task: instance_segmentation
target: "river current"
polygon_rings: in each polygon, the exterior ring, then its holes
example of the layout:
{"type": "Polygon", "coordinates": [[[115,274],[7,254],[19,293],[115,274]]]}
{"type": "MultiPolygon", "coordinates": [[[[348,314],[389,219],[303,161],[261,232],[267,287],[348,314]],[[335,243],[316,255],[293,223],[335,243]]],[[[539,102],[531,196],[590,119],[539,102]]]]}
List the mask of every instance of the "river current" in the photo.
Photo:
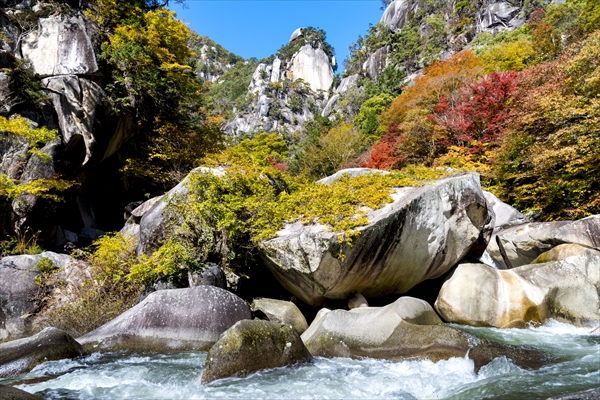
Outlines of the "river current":
{"type": "Polygon", "coordinates": [[[521,369],[505,357],[497,358],[475,373],[473,362],[466,358],[455,358],[435,363],[425,360],[414,360],[397,362],[371,359],[355,360],[343,358],[328,359],[316,357],[311,363],[259,372],[244,378],[230,378],[203,385],[200,381],[206,357],[205,352],[191,352],[166,354],[148,353],[96,353],[76,359],[47,362],[40,365],[30,372],[11,379],[0,380],[4,385],[38,378],[49,379],[42,382],[19,384],[15,387],[53,399],[304,399],[522,399],[545,399],[552,396],[600,387],[600,329],[591,334],[591,329],[551,322],[542,327],[523,329],[504,329],[459,327],[472,334],[498,342],[533,347],[548,356],[549,364],[537,370],[521,369]]]}

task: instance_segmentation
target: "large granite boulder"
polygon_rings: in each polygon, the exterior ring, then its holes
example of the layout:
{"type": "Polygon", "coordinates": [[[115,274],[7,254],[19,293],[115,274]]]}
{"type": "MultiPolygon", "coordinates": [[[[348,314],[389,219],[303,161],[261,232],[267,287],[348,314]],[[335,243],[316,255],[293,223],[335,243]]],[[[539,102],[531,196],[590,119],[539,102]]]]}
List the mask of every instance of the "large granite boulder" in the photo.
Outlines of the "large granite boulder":
{"type": "MultiPolygon", "coordinates": [[[[59,76],[53,76],[42,80],[43,88],[50,94],[57,115],[63,142],[66,147],[66,151],[77,148],[83,140],[84,154],[78,155],[84,165],[92,157],[97,141],[94,132],[94,126],[96,122],[96,117],[105,95],[103,89],[93,81],[73,75],[63,75],[59,76]]],[[[76,159],[74,155],[70,156],[76,159]]]]}
{"type": "Polygon", "coordinates": [[[298,334],[302,334],[308,327],[305,317],[295,304],[291,302],[273,299],[263,298],[258,298],[253,300],[251,305],[251,309],[254,313],[261,312],[270,321],[292,326],[298,334]]]}
{"type": "Polygon", "coordinates": [[[35,255],[21,255],[4,257],[0,261],[0,341],[15,338],[19,338],[31,334],[34,313],[39,310],[43,303],[44,288],[33,281],[41,273],[38,269],[38,264],[42,258],[47,258],[53,263],[60,279],[64,280],[67,285],[71,279],[76,279],[74,271],[78,262],[66,254],[57,254],[50,251],[35,255]]]}
{"type": "Polygon", "coordinates": [[[600,214],[576,221],[566,221],[539,223],[530,223],[508,227],[495,232],[495,239],[490,241],[487,251],[495,260],[506,268],[512,268],[529,264],[541,254],[560,244],[577,244],[593,249],[600,250],[600,214]]]}
{"type": "Polygon", "coordinates": [[[14,376],[32,369],[37,365],[47,361],[58,360],[66,358],[73,358],[84,354],[83,347],[64,331],[54,328],[46,328],[37,334],[31,337],[16,340],[0,344],[0,378],[4,378],[14,376]]]}
{"type": "Polygon", "coordinates": [[[198,286],[193,288],[160,290],[152,293],[140,303],[116,318],[93,331],[77,339],[87,350],[110,350],[163,351],[194,350],[206,351],[217,341],[220,335],[238,321],[251,318],[250,309],[242,299],[225,290],[211,286],[198,286]]]}
{"type": "Polygon", "coordinates": [[[453,357],[464,357],[470,346],[466,336],[462,332],[444,325],[431,306],[425,301],[409,297],[402,297],[395,302],[384,307],[361,307],[347,311],[322,309],[308,329],[301,337],[312,356],[333,357],[348,357],[357,358],[366,357],[396,360],[415,357],[435,360],[446,359],[453,357]]]}
{"type": "Polygon", "coordinates": [[[503,202],[490,192],[483,191],[489,209],[493,212],[494,217],[492,222],[493,230],[495,231],[512,226],[519,225],[530,222],[529,218],[511,206],[503,202]]]}
{"type": "Polygon", "coordinates": [[[98,67],[93,47],[89,36],[87,32],[83,14],[78,13],[68,16],[59,14],[39,19],[39,27],[24,37],[21,48],[23,56],[31,61],[36,74],[43,76],[78,74],[92,74],[98,71],[98,67]]]}
{"type": "Polygon", "coordinates": [[[488,221],[488,212],[477,174],[470,173],[443,179],[433,184],[415,188],[399,188],[392,194],[393,202],[368,213],[369,224],[358,229],[359,234],[353,238],[352,244],[340,243],[337,232],[332,232],[325,226],[318,224],[304,225],[299,222],[287,225],[272,239],[261,242],[259,247],[266,264],[283,286],[301,300],[314,306],[322,305],[326,299],[346,299],[354,290],[369,298],[403,293],[424,280],[439,277],[447,272],[466,255],[488,221]]]}
{"type": "Polygon", "coordinates": [[[322,309],[309,328],[301,337],[312,356],[361,358],[365,357],[394,360],[424,358],[436,361],[453,357],[468,357],[473,361],[476,372],[496,358],[507,357],[522,368],[537,369],[547,363],[542,354],[535,350],[527,347],[495,343],[444,325],[431,306],[425,301],[409,297],[402,297],[395,302],[384,307],[362,307],[347,311],[322,309]]]}
{"type": "Polygon", "coordinates": [[[209,351],[204,371],[202,375],[202,382],[207,383],[215,380],[233,376],[242,377],[254,372],[264,369],[281,367],[297,363],[302,363],[310,361],[310,354],[304,345],[298,334],[291,326],[273,322],[260,320],[245,320],[237,323],[224,333],[209,351]]]}
{"type": "Polygon", "coordinates": [[[597,254],[591,255],[584,253],[557,261],[528,265],[508,270],[498,270],[483,264],[460,264],[449,280],[444,283],[434,307],[445,321],[469,325],[501,327],[522,327],[529,323],[542,323],[548,319],[554,319],[582,326],[597,326],[600,321],[600,252],[591,250],[597,254]]]}
{"type": "Polygon", "coordinates": [[[332,86],[334,74],[330,60],[326,53],[320,48],[315,49],[310,45],[303,45],[292,58],[288,73],[288,77],[293,80],[301,79],[308,83],[313,91],[323,90],[327,91],[332,86]]]}

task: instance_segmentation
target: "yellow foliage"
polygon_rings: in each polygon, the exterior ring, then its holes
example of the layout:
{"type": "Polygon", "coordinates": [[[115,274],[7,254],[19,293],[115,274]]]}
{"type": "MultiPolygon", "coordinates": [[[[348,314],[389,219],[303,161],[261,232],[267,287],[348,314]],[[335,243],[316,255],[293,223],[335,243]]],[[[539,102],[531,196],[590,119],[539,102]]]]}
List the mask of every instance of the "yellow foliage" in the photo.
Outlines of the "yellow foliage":
{"type": "Polygon", "coordinates": [[[531,40],[523,37],[513,41],[506,42],[487,48],[480,56],[481,62],[485,73],[490,73],[496,71],[507,71],[514,70],[519,71],[528,66],[533,65],[536,58],[537,53],[534,48],[531,40]]]}
{"type": "Polygon", "coordinates": [[[48,161],[51,157],[46,153],[42,152],[39,148],[48,142],[58,138],[58,132],[55,130],[51,130],[45,127],[35,129],[30,126],[31,123],[26,119],[19,115],[18,115],[10,120],[0,115],[0,131],[10,133],[25,138],[29,143],[29,153],[37,156],[44,161],[48,161]]]}
{"type": "Polygon", "coordinates": [[[150,284],[157,279],[167,277],[172,280],[180,280],[187,272],[194,263],[194,253],[190,245],[182,241],[170,240],[164,244],[150,256],[142,256],[137,264],[133,265],[127,277],[128,280],[137,283],[150,284]]]}
{"type": "Polygon", "coordinates": [[[331,174],[337,170],[344,167],[349,161],[357,156],[363,151],[367,143],[366,137],[358,130],[348,123],[343,123],[338,126],[332,128],[325,134],[321,136],[313,143],[307,144],[302,160],[304,173],[321,178],[331,174]]]}

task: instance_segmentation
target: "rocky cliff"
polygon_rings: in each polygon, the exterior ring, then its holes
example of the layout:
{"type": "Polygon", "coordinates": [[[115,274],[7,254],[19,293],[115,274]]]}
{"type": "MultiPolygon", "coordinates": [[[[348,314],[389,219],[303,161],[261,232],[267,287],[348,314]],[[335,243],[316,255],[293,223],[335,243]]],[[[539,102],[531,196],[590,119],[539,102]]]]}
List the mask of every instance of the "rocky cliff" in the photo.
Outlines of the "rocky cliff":
{"type": "Polygon", "coordinates": [[[283,131],[294,132],[303,127],[306,122],[313,119],[315,114],[320,113],[327,102],[334,77],[335,61],[332,48],[325,42],[325,32],[312,28],[300,28],[293,32],[287,45],[283,46],[273,58],[265,60],[257,66],[248,87],[249,105],[238,112],[234,119],[225,126],[225,131],[230,134],[252,133],[264,131],[283,131]]]}
{"type": "MultiPolygon", "coordinates": [[[[447,58],[451,55],[460,51],[478,46],[477,41],[487,35],[493,35],[522,28],[535,6],[530,2],[515,1],[475,0],[457,2],[413,0],[393,0],[385,10],[378,24],[370,28],[368,34],[360,39],[350,47],[351,53],[345,64],[344,77],[351,79],[355,87],[351,96],[362,98],[360,93],[368,80],[378,86],[377,90],[393,94],[399,94],[403,85],[408,84],[421,73],[422,69],[434,60],[447,58]]],[[[357,112],[339,105],[353,100],[333,97],[325,108],[324,116],[329,116],[335,111],[353,118],[357,112]]],[[[349,90],[348,86],[338,90],[339,95],[349,90]]]]}
{"type": "MultiPolygon", "coordinates": [[[[21,185],[55,179],[59,176],[72,183],[67,202],[63,205],[29,194],[23,194],[7,203],[3,214],[4,230],[9,232],[29,228],[34,231],[41,231],[41,239],[51,247],[64,244],[64,236],[59,225],[59,219],[70,229],[79,232],[81,228],[98,228],[91,204],[85,200],[82,186],[86,181],[90,168],[104,159],[128,134],[119,134],[117,117],[107,107],[106,94],[98,83],[99,65],[97,58],[98,48],[93,41],[99,34],[97,28],[82,11],[60,3],[38,3],[32,6],[29,2],[18,2],[0,11],[2,47],[0,62],[3,73],[4,88],[2,96],[5,100],[2,114],[10,120],[24,117],[32,130],[40,127],[58,131],[58,138],[47,143],[41,151],[48,156],[36,156],[27,150],[36,144],[27,139],[8,140],[2,153],[2,165],[0,172],[21,185]],[[67,204],[71,211],[60,217],[59,213],[67,204]],[[10,163],[17,157],[18,162],[10,163]]],[[[3,131],[2,138],[15,138],[11,132],[3,131]]]]}

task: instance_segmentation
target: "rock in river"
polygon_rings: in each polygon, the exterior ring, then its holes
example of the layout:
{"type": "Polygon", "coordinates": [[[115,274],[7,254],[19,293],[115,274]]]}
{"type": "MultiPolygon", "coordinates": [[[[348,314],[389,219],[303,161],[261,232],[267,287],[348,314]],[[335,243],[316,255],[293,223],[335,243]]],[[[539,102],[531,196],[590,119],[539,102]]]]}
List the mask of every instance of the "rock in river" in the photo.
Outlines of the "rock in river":
{"type": "Polygon", "coordinates": [[[281,367],[297,363],[310,361],[310,355],[296,331],[289,325],[260,320],[245,320],[237,323],[223,334],[208,353],[205,369],[202,376],[202,382],[205,383],[232,376],[243,377],[249,374],[263,369],[281,367]]]}
{"type": "Polygon", "coordinates": [[[483,264],[460,264],[450,279],[444,283],[435,304],[436,309],[445,321],[477,326],[521,327],[530,322],[541,323],[550,318],[585,326],[597,326],[600,321],[600,251],[588,250],[597,254],[591,256],[586,252],[560,260],[522,266],[509,270],[498,270],[483,264]]]}
{"type": "Polygon", "coordinates": [[[477,174],[471,173],[442,179],[433,184],[414,188],[399,188],[392,194],[393,202],[368,213],[369,224],[358,228],[359,235],[354,237],[352,245],[339,242],[338,237],[339,232],[330,232],[326,226],[318,224],[304,225],[300,222],[286,225],[274,238],[259,243],[262,256],[269,268],[286,289],[305,302],[314,306],[323,305],[326,299],[346,299],[354,290],[369,298],[403,293],[424,280],[438,277],[447,272],[466,255],[479,236],[489,219],[487,206],[477,174]]]}
{"type": "Polygon", "coordinates": [[[261,312],[266,316],[269,321],[281,323],[286,325],[290,325],[301,335],[308,327],[305,317],[295,304],[291,302],[265,298],[256,298],[251,305],[252,312],[261,312]]]}
{"type": "Polygon", "coordinates": [[[193,288],[160,290],[152,293],[139,304],[95,330],[77,339],[88,350],[133,350],[142,351],[207,350],[218,340],[218,336],[240,320],[251,318],[250,309],[241,298],[225,290],[212,286],[198,286],[193,288]]]}
{"type": "Polygon", "coordinates": [[[16,340],[0,344],[0,378],[11,377],[30,370],[37,365],[47,361],[76,357],[82,355],[84,352],[80,344],[65,332],[55,328],[46,328],[37,334],[31,337],[16,340]]]}

